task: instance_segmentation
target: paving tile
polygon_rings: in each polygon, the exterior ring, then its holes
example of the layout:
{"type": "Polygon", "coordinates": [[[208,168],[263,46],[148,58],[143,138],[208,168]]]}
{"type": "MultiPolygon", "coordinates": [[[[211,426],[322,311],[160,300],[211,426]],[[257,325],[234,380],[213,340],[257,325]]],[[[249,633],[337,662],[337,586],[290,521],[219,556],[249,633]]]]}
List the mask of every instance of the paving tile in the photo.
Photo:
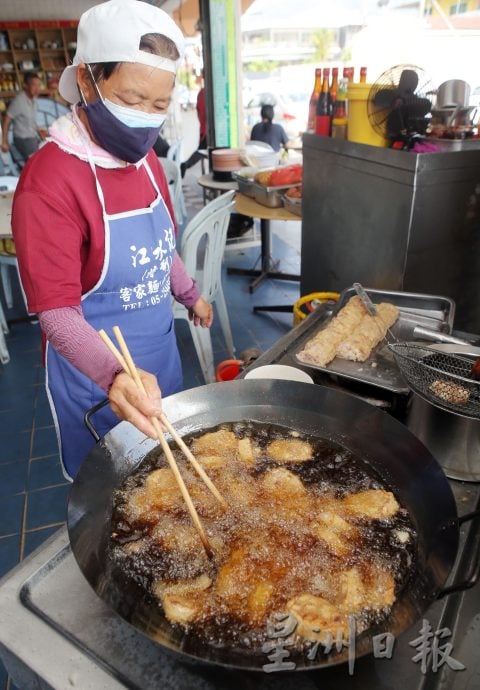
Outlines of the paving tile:
{"type": "Polygon", "coordinates": [[[0,464],[16,461],[20,461],[29,460],[30,442],[31,431],[12,432],[3,430],[0,433],[0,464]]]}
{"type": "Polygon", "coordinates": [[[63,484],[56,487],[47,488],[29,492],[27,496],[27,506],[26,529],[29,530],[63,522],[66,520],[67,510],[67,500],[70,488],[70,484],[63,484]]]}
{"type": "Polygon", "coordinates": [[[23,512],[24,508],[25,496],[24,494],[15,494],[17,495],[5,496],[1,500],[0,523],[0,537],[8,535],[20,534],[22,526],[23,512]]]}
{"type": "Polygon", "coordinates": [[[7,391],[14,392],[19,389],[23,390],[37,384],[37,376],[36,365],[32,362],[22,360],[19,364],[19,366],[14,367],[6,366],[2,376],[2,388],[7,391]]]}
{"type": "Polygon", "coordinates": [[[0,466],[0,498],[20,493],[25,490],[28,471],[28,463],[25,459],[24,461],[20,461],[2,464],[0,466]]]}
{"type": "Polygon", "coordinates": [[[30,388],[26,391],[15,388],[11,388],[3,384],[3,379],[0,379],[1,394],[0,399],[0,411],[7,410],[7,411],[16,410],[32,411],[33,409],[35,395],[34,394],[34,387],[30,388]]]}
{"type": "Polygon", "coordinates": [[[11,351],[16,355],[14,362],[18,361],[17,355],[34,351],[41,355],[41,338],[39,325],[23,324],[14,324],[10,326],[10,332],[7,336],[9,346],[11,347],[11,351]]]}
{"type": "Polygon", "coordinates": [[[58,452],[58,447],[57,438],[54,426],[49,427],[35,428],[33,440],[31,458],[39,458],[53,455],[58,452]]]}
{"type": "Polygon", "coordinates": [[[49,407],[49,403],[47,393],[44,385],[38,384],[36,388],[36,394],[34,404],[35,409],[41,409],[39,408],[49,407]]]}
{"type": "Polygon", "coordinates": [[[25,537],[23,553],[23,558],[25,558],[43,543],[47,539],[53,534],[60,529],[61,525],[25,532],[25,537]]]}
{"type": "Polygon", "coordinates": [[[50,407],[47,398],[42,396],[40,401],[37,400],[33,415],[36,429],[53,425],[53,419],[50,407]]]}
{"type": "MultiPolygon", "coordinates": [[[[33,374],[33,368],[41,364],[41,351],[34,349],[25,349],[25,350],[18,352],[16,358],[5,367],[5,373],[4,371],[5,380],[14,381],[15,376],[21,376],[27,368],[32,371],[29,373],[33,374]]],[[[9,349],[13,346],[9,344],[9,349]]],[[[36,382],[32,378],[32,383],[36,382]]]]}
{"type": "Polygon", "coordinates": [[[52,456],[31,461],[29,465],[29,470],[27,483],[28,491],[32,491],[50,486],[55,486],[63,483],[67,483],[62,472],[59,456],[58,454],[52,456]]]}
{"type": "MultiPolygon", "coordinates": [[[[21,539],[20,534],[12,536],[0,538],[0,578],[12,569],[20,560],[20,543],[21,539]]],[[[2,675],[0,671],[0,688],[2,687],[1,682],[2,675]]]]}
{"type": "MultiPolygon", "coordinates": [[[[4,410],[0,410],[0,445],[4,430],[12,434],[24,431],[30,431],[33,421],[33,410],[32,406],[27,408],[19,408],[4,410]]],[[[0,384],[0,400],[4,392],[0,384]]]]}
{"type": "Polygon", "coordinates": [[[36,375],[37,373],[36,380],[37,384],[43,384],[45,383],[46,373],[45,367],[41,363],[40,365],[36,367],[36,375]]]}

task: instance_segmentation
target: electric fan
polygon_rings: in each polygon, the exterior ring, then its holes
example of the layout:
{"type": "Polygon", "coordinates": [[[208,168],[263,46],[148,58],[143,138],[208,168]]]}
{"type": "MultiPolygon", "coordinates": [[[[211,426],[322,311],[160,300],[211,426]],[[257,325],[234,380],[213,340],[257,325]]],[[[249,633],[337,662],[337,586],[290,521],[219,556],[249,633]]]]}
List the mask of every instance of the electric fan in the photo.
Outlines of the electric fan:
{"type": "Polygon", "coordinates": [[[370,90],[367,105],[369,121],[374,130],[389,141],[393,146],[397,142],[402,142],[409,148],[413,141],[425,135],[429,120],[428,116],[432,107],[432,102],[428,96],[436,92],[426,72],[421,68],[413,65],[397,65],[384,72],[372,86],[370,90]]]}

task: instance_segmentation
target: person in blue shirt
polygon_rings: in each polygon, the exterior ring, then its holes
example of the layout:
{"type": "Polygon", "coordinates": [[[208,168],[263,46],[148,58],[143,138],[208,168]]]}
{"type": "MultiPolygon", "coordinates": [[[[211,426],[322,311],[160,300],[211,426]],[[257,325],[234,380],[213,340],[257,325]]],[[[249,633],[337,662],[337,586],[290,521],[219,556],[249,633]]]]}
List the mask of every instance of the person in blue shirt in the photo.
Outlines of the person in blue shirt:
{"type": "Polygon", "coordinates": [[[279,151],[282,147],[287,149],[288,137],[284,129],[281,125],[273,123],[274,113],[274,108],[270,105],[263,105],[261,109],[261,115],[262,121],[253,126],[250,137],[251,141],[261,141],[270,145],[275,151],[279,151]]]}

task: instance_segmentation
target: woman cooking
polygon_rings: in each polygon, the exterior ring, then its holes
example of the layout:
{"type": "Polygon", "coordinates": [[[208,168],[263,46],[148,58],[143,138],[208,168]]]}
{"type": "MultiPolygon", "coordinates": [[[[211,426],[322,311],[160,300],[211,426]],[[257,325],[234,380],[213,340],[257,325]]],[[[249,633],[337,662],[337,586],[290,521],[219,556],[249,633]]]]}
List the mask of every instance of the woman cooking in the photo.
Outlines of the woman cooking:
{"type": "Polygon", "coordinates": [[[94,442],[82,423],[84,413],[108,394],[110,405],[96,415],[96,424],[102,436],[121,419],[128,420],[147,435],[156,436],[149,418],[161,414],[161,395],[170,395],[182,387],[181,367],[173,326],[171,295],[187,307],[195,324],[210,328],[213,308],[202,298],[176,252],[173,215],[165,175],[152,149],[166,116],[183,47],[183,34],[164,11],[139,0],[108,0],[83,13],[78,26],[77,49],[72,65],[65,69],[58,84],[61,96],[73,105],[71,113],[52,124],[48,143],[29,160],[21,175],[14,200],[12,224],[22,282],[31,312],[37,312],[46,343],[47,390],[56,427],[65,476],[73,479],[94,442]],[[142,395],[97,334],[101,327],[110,332],[113,325],[119,325],[132,353],[148,395],[142,395]]]}

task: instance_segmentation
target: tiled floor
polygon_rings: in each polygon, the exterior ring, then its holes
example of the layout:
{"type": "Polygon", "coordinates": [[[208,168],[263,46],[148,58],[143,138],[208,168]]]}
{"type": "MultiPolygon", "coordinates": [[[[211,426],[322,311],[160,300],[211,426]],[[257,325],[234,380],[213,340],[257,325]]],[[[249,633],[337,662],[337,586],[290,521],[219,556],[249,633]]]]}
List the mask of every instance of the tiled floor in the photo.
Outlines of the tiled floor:
{"type": "MultiPolygon", "coordinates": [[[[6,366],[0,365],[0,577],[22,560],[64,523],[69,486],[61,472],[55,433],[44,387],[44,370],[41,362],[40,331],[38,324],[12,322],[7,339],[11,360],[6,366]]],[[[259,246],[245,249],[228,249],[225,254],[223,283],[237,355],[247,348],[256,347],[264,351],[289,330],[292,322],[292,314],[253,314],[252,307],[257,304],[292,304],[299,296],[299,283],[265,280],[252,296],[248,291],[248,277],[226,275],[226,266],[252,267],[259,257],[259,246]]],[[[273,256],[282,259],[281,268],[287,272],[299,272],[300,222],[273,223],[273,256]]],[[[176,329],[184,370],[184,388],[190,388],[204,383],[186,321],[176,321],[176,329]]],[[[202,196],[192,169],[187,172],[184,187],[189,219],[202,205],[202,196]]],[[[220,326],[216,321],[212,328],[215,363],[228,357],[220,326]]],[[[8,320],[22,314],[21,296],[17,290],[13,310],[5,310],[8,320]]],[[[0,690],[15,690],[0,662],[0,690]]],[[[16,276],[12,273],[13,281],[17,287],[16,276]]]]}

